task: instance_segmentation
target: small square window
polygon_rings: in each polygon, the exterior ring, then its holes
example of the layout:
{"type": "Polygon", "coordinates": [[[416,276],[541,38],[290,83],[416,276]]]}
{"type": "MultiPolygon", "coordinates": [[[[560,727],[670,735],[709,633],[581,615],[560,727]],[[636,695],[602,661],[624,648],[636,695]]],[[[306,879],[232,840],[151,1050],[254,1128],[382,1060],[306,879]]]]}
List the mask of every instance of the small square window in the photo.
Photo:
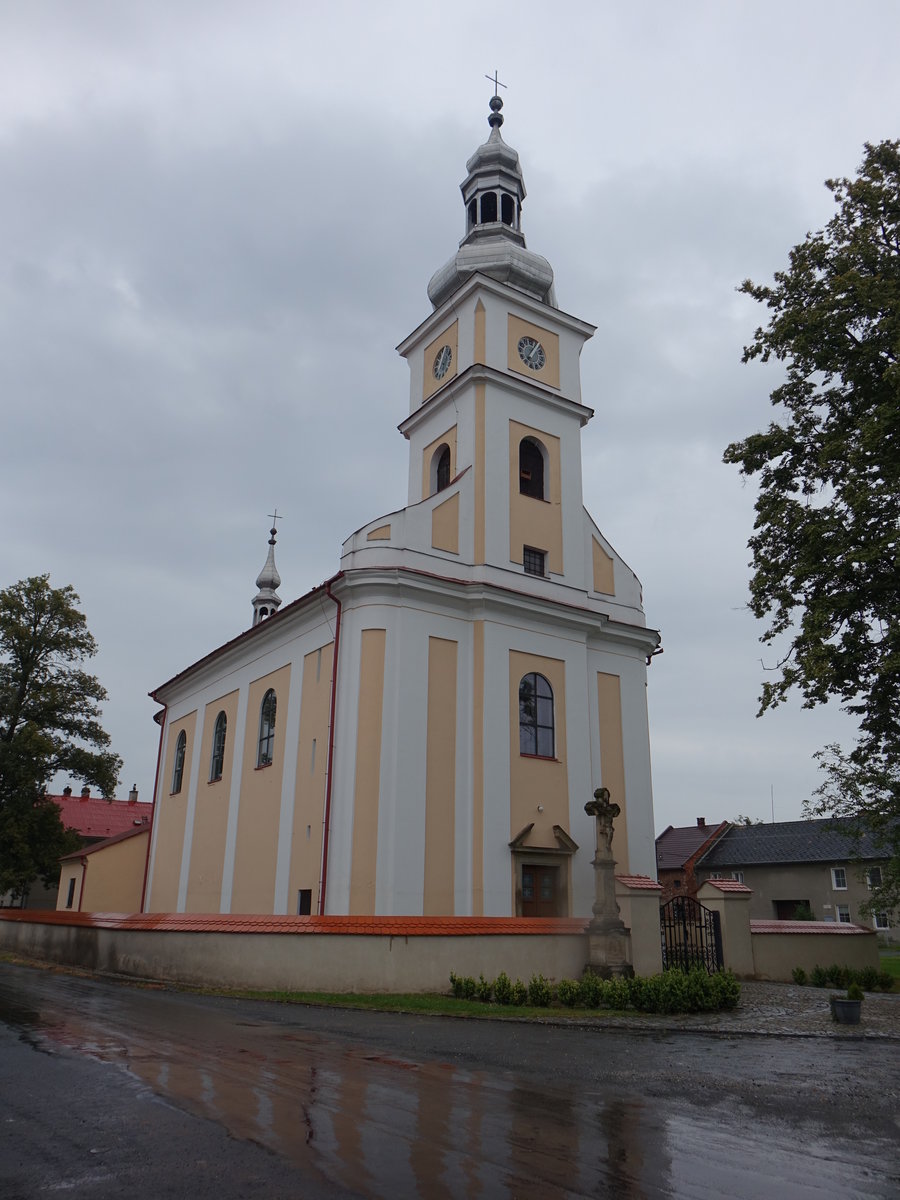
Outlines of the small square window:
{"type": "Polygon", "coordinates": [[[540,576],[545,576],[545,552],[526,546],[523,552],[523,563],[525,573],[540,576]]]}
{"type": "Polygon", "coordinates": [[[873,914],[874,927],[878,930],[888,930],[890,926],[887,912],[878,912],[873,914]]]}
{"type": "Polygon", "coordinates": [[[731,871],[731,879],[738,882],[742,884],[744,883],[744,875],[743,871],[731,871]]]}
{"type": "Polygon", "coordinates": [[[836,908],[838,922],[847,924],[851,923],[851,919],[849,906],[845,905],[837,905],[836,908]]]}
{"type": "Polygon", "coordinates": [[[832,880],[832,885],[834,890],[847,890],[846,872],[844,868],[831,868],[832,880]]]}

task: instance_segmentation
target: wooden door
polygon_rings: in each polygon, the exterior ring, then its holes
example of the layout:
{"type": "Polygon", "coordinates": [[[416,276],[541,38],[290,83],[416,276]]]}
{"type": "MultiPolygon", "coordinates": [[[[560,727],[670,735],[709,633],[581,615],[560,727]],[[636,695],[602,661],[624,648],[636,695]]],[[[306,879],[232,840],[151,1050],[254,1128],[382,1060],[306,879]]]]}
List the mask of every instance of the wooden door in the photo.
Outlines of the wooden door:
{"type": "Polygon", "coordinates": [[[522,917],[555,917],[559,915],[559,866],[522,865],[522,917]]]}

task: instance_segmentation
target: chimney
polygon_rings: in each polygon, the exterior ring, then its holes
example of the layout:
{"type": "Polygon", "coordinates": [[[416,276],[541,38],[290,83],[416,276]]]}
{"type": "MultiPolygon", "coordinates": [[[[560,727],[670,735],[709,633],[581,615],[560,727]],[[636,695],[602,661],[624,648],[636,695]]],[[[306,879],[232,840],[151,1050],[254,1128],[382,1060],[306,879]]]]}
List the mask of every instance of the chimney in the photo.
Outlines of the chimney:
{"type": "Polygon", "coordinates": [[[705,817],[696,817],[697,828],[705,828],[706,824],[705,817]]]}
{"type": "Polygon", "coordinates": [[[90,798],[90,787],[86,785],[81,788],[81,799],[86,799],[90,798]]]}
{"type": "Polygon", "coordinates": [[[136,784],[133,784],[132,788],[129,793],[128,798],[128,804],[136,804],[138,800],[138,790],[136,784]]]}
{"type": "Polygon", "coordinates": [[[72,796],[72,787],[68,785],[63,788],[63,796],[72,796]]]}

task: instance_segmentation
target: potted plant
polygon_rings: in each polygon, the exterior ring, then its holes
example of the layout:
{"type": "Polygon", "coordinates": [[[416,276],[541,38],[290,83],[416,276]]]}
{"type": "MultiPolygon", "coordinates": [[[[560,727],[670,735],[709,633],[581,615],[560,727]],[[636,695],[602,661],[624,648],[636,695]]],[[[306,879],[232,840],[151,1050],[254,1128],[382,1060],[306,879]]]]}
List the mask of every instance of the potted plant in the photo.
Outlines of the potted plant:
{"type": "Polygon", "coordinates": [[[833,1021],[844,1024],[860,1024],[861,1006],[863,998],[863,991],[856,982],[849,984],[846,997],[832,995],[830,1001],[833,1021]]]}

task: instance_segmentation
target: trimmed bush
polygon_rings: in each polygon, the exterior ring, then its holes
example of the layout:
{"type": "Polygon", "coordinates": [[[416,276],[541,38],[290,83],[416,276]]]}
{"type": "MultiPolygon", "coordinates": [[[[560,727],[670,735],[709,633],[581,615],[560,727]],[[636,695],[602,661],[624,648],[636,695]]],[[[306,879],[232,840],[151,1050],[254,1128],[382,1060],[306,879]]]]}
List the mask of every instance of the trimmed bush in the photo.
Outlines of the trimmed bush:
{"type": "Polygon", "coordinates": [[[803,968],[798,966],[792,970],[792,978],[794,983],[802,986],[807,983],[807,976],[806,972],[803,968]]]}
{"type": "Polygon", "coordinates": [[[475,987],[475,994],[477,999],[482,1002],[489,1003],[492,997],[492,983],[484,978],[483,973],[481,973],[475,987]]]}
{"type": "Polygon", "coordinates": [[[828,982],[828,972],[818,964],[813,966],[810,975],[810,981],[813,986],[820,988],[826,987],[828,982]]]}
{"type": "Polygon", "coordinates": [[[579,986],[581,1004],[588,1008],[598,1008],[602,1002],[603,982],[599,977],[592,972],[588,971],[583,976],[579,986]]]}
{"type": "Polygon", "coordinates": [[[833,985],[837,987],[846,987],[849,981],[850,972],[846,966],[834,963],[827,970],[828,981],[833,985]]]}
{"type": "Polygon", "coordinates": [[[545,978],[541,974],[532,976],[528,986],[528,1003],[533,1007],[545,1007],[550,1005],[552,998],[552,994],[551,989],[545,978]]]}
{"type": "Polygon", "coordinates": [[[513,984],[504,971],[494,980],[493,987],[494,998],[498,1004],[506,1006],[512,1003],[513,984]]]}
{"type": "Polygon", "coordinates": [[[879,972],[877,968],[869,966],[861,969],[856,973],[856,980],[865,991],[874,991],[878,989],[878,982],[879,972]]]}
{"type": "Polygon", "coordinates": [[[453,994],[454,998],[471,1000],[475,997],[476,991],[476,981],[471,977],[459,977],[451,972],[450,979],[453,994]]]}
{"type": "Polygon", "coordinates": [[[581,986],[577,981],[564,978],[559,983],[557,990],[558,1001],[564,1006],[572,1008],[578,1003],[581,997],[581,986]]]}
{"type": "Polygon", "coordinates": [[[888,971],[880,971],[877,975],[877,985],[880,991],[890,992],[893,990],[894,978],[888,971]]]}
{"type": "Polygon", "coordinates": [[[512,987],[512,1004],[516,1006],[523,1007],[527,1005],[528,1001],[528,991],[527,987],[518,977],[512,987]]]}
{"type": "Polygon", "coordinates": [[[862,989],[859,984],[855,982],[851,982],[848,987],[847,992],[847,999],[853,1001],[862,1001],[864,998],[864,994],[862,989]]]}

